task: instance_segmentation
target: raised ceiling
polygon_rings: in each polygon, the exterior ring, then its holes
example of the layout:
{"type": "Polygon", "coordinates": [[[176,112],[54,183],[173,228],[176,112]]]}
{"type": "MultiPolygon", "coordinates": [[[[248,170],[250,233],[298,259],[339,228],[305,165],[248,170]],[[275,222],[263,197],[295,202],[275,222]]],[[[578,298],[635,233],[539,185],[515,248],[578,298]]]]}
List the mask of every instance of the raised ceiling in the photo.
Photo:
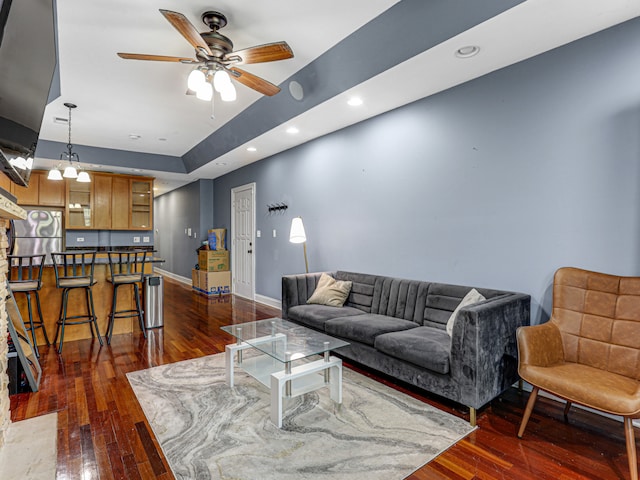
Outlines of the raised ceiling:
{"type": "Polygon", "coordinates": [[[155,175],[159,194],[200,178],[214,178],[322,135],[443,90],[640,15],[640,3],[635,0],[530,0],[526,1],[428,0],[365,0],[310,2],[295,0],[260,2],[245,0],[155,2],[58,0],[57,9],[60,96],[46,107],[40,138],[48,147],[36,159],[36,167],[47,168],[57,163],[56,148],[62,151],[66,142],[67,126],[53,120],[67,115],[64,101],[79,105],[73,113],[73,144],[85,147],[80,157],[87,168],[155,175]],[[182,12],[201,32],[207,29],[199,18],[205,10],[223,11],[229,22],[222,33],[233,40],[236,49],[285,39],[293,49],[296,58],[273,63],[248,65],[242,68],[281,86],[282,93],[268,98],[237,84],[238,98],[233,104],[217,101],[212,105],[185,94],[189,65],[125,60],[116,56],[116,51],[193,57],[193,49],[159,12],[158,8],[182,12]],[[480,46],[480,53],[464,60],[455,56],[456,49],[470,45],[480,46]],[[305,96],[299,101],[292,96],[289,86],[292,80],[299,83],[305,96]],[[353,108],[345,102],[356,95],[365,103],[353,108]],[[127,152],[161,155],[166,162],[154,161],[154,155],[130,156],[127,152]],[[293,125],[299,129],[298,135],[288,135],[284,128],[293,125]],[[257,149],[248,153],[248,145],[257,149]]]}

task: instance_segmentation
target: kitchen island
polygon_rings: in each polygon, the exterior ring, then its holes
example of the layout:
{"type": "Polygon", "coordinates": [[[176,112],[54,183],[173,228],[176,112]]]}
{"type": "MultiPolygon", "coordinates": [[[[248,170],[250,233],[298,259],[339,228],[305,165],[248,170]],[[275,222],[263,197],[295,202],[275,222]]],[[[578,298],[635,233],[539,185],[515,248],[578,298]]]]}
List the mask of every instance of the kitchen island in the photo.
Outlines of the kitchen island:
{"type": "MultiPolygon", "coordinates": [[[[107,279],[109,272],[109,267],[106,253],[97,253],[94,271],[94,278],[97,282],[92,288],[94,306],[100,333],[103,337],[106,333],[111,309],[113,286],[107,279]]],[[[53,265],[46,265],[43,270],[42,285],[40,296],[44,323],[50,342],[54,340],[62,299],[62,289],[56,288],[56,279],[53,265]]],[[[91,338],[91,330],[89,324],[75,325],[68,324],[65,328],[65,334],[64,339],[65,345],[70,341],[91,338]]],[[[80,313],[86,313],[86,306],[84,293],[79,289],[69,293],[68,311],[70,316],[80,313]]],[[[116,319],[113,332],[114,335],[129,333],[140,330],[137,317],[116,319]]],[[[132,288],[121,288],[118,293],[118,310],[135,309],[135,302],[132,288]]],[[[17,294],[16,299],[25,324],[28,324],[28,312],[25,295],[17,294]]],[[[164,263],[163,259],[157,257],[147,258],[145,273],[151,274],[153,264],[164,263]]],[[[42,329],[36,328],[38,345],[46,345],[42,329]]],[[[37,311],[34,298],[32,298],[34,319],[37,319],[37,311]]],[[[141,296],[144,296],[144,286],[141,290],[141,296]]]]}

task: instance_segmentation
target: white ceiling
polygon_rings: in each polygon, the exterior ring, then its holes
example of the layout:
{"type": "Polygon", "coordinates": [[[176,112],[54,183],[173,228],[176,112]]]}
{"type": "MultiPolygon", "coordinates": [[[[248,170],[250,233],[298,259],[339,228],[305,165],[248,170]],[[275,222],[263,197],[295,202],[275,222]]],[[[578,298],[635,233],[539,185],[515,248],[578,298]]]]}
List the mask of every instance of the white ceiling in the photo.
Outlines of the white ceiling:
{"type": "MultiPolygon", "coordinates": [[[[193,57],[193,49],[157,10],[161,8],[182,12],[201,32],[207,30],[199,18],[205,10],[219,10],[227,16],[229,23],[221,32],[232,39],[236,49],[282,40],[288,41],[296,58],[278,62],[243,66],[245,70],[260,76],[283,88],[279,95],[290,95],[287,86],[281,83],[353,32],[395,4],[396,0],[328,0],[313,3],[296,0],[261,2],[243,0],[189,1],[168,0],[160,4],[147,0],[114,0],[107,2],[88,2],[84,0],[58,0],[58,23],[61,96],[46,107],[40,138],[67,144],[67,125],[52,122],[55,117],[66,117],[68,112],[62,103],[72,102],[78,105],[72,116],[72,140],[74,144],[180,157],[262,96],[238,84],[238,99],[232,103],[215,102],[215,119],[211,119],[211,105],[185,94],[187,76],[192,67],[183,64],[124,60],[116,56],[116,52],[123,52],[193,57]],[[137,140],[129,139],[130,134],[141,135],[137,140]]],[[[215,178],[235,169],[362,120],[430,95],[640,15],[640,2],[636,0],[529,0],[446,41],[319,105],[186,175],[148,170],[141,172],[157,177],[158,195],[199,178],[215,178]],[[465,45],[479,45],[480,53],[472,58],[458,59],[453,52],[465,45]],[[365,103],[359,107],[350,107],[345,102],[352,96],[360,96],[365,103]],[[295,124],[301,132],[296,135],[285,134],[285,127],[295,124]],[[258,149],[253,153],[245,151],[249,143],[258,149]]],[[[36,158],[36,167],[47,168],[57,163],[57,159],[36,158]]],[[[104,168],[112,171],[132,171],[123,167],[91,166],[90,159],[81,158],[90,169],[104,168]]]]}

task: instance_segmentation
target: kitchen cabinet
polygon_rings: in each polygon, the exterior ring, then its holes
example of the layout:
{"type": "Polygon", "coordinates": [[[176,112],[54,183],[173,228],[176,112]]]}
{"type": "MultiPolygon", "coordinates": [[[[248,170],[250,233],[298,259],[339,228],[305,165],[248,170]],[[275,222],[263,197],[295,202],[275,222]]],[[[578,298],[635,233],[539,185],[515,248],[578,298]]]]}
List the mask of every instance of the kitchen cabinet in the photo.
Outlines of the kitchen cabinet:
{"type": "Polygon", "coordinates": [[[38,194],[38,200],[37,205],[42,206],[61,207],[65,207],[65,181],[53,181],[47,179],[48,172],[34,171],[31,178],[29,187],[35,187],[37,182],[38,194]]]}
{"type": "Polygon", "coordinates": [[[16,197],[16,203],[21,206],[37,206],[39,201],[39,173],[34,171],[31,175],[28,187],[21,186],[14,183],[11,184],[11,191],[16,197]]]}
{"type": "Polygon", "coordinates": [[[118,230],[125,230],[129,229],[130,203],[131,191],[130,178],[122,176],[114,176],[112,180],[111,215],[111,228],[118,230]]]}
{"type": "Polygon", "coordinates": [[[153,180],[131,179],[131,206],[130,229],[141,229],[148,230],[152,228],[153,220],[153,214],[152,210],[153,204],[153,180]]]}
{"type": "Polygon", "coordinates": [[[113,178],[111,175],[97,174],[93,174],[92,179],[94,192],[93,211],[93,218],[92,227],[96,229],[101,229],[105,230],[112,229],[112,184],[113,178]]]}
{"type": "Polygon", "coordinates": [[[83,183],[73,180],[67,182],[67,200],[65,208],[66,224],[66,229],[93,229],[93,186],[96,178],[94,174],[90,183],[83,183]]]}

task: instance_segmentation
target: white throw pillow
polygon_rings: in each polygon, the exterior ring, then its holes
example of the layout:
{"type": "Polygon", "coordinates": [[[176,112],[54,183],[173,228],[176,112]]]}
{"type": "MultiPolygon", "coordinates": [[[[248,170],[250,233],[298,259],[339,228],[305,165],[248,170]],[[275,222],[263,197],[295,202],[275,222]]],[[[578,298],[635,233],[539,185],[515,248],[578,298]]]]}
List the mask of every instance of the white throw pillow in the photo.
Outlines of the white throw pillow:
{"type": "Polygon", "coordinates": [[[450,337],[452,334],[454,324],[458,313],[461,308],[478,303],[485,300],[485,297],[481,294],[474,288],[467,293],[460,303],[453,312],[450,317],[445,328],[450,337]]]}
{"type": "Polygon", "coordinates": [[[329,306],[342,307],[350,292],[352,285],[352,281],[337,281],[332,277],[324,273],[322,273],[314,292],[307,302],[309,304],[320,304],[329,306]]]}

